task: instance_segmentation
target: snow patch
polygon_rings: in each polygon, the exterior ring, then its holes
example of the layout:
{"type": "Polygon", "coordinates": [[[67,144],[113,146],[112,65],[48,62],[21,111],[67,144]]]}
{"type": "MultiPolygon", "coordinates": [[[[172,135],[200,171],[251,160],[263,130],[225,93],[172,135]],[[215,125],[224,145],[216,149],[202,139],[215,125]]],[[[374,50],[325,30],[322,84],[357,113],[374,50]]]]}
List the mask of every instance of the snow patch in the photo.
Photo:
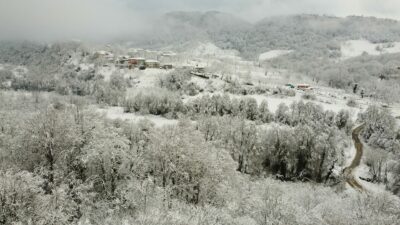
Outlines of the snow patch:
{"type": "Polygon", "coordinates": [[[399,53],[400,51],[400,42],[386,43],[376,43],[376,44],[369,42],[371,41],[360,39],[362,40],[350,40],[345,42],[341,44],[341,48],[342,60],[343,60],[362,55],[364,52],[370,55],[377,55],[393,53],[399,53]]]}
{"type": "Polygon", "coordinates": [[[121,70],[121,73],[124,74],[124,77],[131,80],[135,84],[133,88],[128,88],[128,97],[130,93],[134,93],[137,89],[144,88],[153,88],[159,86],[159,81],[162,77],[167,75],[168,74],[174,70],[149,69],[143,70],[134,70],[124,69],[126,70],[121,70]]]}
{"type": "Polygon", "coordinates": [[[146,119],[154,123],[156,127],[161,127],[167,125],[175,125],[179,122],[176,120],[172,120],[157,116],[151,115],[141,115],[133,113],[124,113],[124,109],[121,107],[108,107],[110,108],[102,109],[97,109],[97,112],[104,114],[107,118],[112,119],[120,119],[126,121],[133,122],[135,123],[146,119]]]}
{"type": "Polygon", "coordinates": [[[274,50],[270,51],[263,53],[259,55],[259,61],[265,61],[285,55],[289,54],[293,52],[293,50],[274,50]]]}
{"type": "Polygon", "coordinates": [[[360,179],[360,177],[365,177],[363,178],[370,177],[369,172],[369,168],[367,165],[363,164],[361,164],[361,165],[354,169],[353,172],[355,179],[368,191],[374,193],[382,193],[386,192],[386,189],[384,184],[378,184],[365,181],[360,179]]]}
{"type": "Polygon", "coordinates": [[[113,65],[112,65],[105,67],[101,67],[98,71],[99,74],[103,76],[105,81],[109,81],[112,75],[116,70],[115,66],[113,65]]]}
{"type": "Polygon", "coordinates": [[[78,65],[80,66],[78,67],[80,67],[82,71],[88,71],[90,69],[94,69],[95,65],[93,64],[82,63],[78,65]]]}
{"type": "Polygon", "coordinates": [[[354,144],[353,139],[351,142],[351,147],[346,149],[344,152],[345,167],[344,168],[350,167],[349,166],[352,164],[354,157],[355,159],[356,153],[357,152],[355,147],[354,144]]]}
{"type": "Polygon", "coordinates": [[[195,49],[190,52],[188,52],[197,57],[208,56],[212,56],[216,58],[221,58],[221,59],[225,58],[230,59],[237,59],[241,58],[237,56],[240,54],[235,50],[225,50],[218,47],[212,43],[200,43],[195,49]]]}
{"type": "Polygon", "coordinates": [[[248,95],[242,95],[226,93],[219,91],[212,93],[201,93],[195,96],[187,96],[182,100],[186,103],[207,94],[211,96],[216,95],[221,95],[226,94],[233,98],[237,99],[250,97],[255,99],[259,105],[264,100],[266,100],[268,104],[268,107],[271,112],[276,112],[280,104],[283,103],[288,106],[295,102],[303,101],[304,103],[311,102],[321,106],[325,110],[329,110],[337,113],[343,110],[347,110],[349,113],[352,120],[354,121],[357,119],[358,113],[367,107],[367,105],[362,105],[359,107],[350,107],[346,104],[347,100],[344,99],[342,95],[340,95],[336,98],[337,97],[328,96],[330,92],[335,90],[326,89],[318,88],[313,92],[317,96],[317,100],[308,100],[301,98],[304,93],[303,91],[296,91],[296,96],[293,97],[276,95],[264,95],[260,94],[248,95]]]}

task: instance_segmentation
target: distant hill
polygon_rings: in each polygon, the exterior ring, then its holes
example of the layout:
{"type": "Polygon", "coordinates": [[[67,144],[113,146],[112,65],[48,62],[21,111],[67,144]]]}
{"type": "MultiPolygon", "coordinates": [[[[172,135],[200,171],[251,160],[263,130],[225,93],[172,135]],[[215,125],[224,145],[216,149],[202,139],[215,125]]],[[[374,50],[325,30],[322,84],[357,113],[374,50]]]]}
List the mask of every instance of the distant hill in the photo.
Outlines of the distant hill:
{"type": "Polygon", "coordinates": [[[231,14],[218,12],[216,11],[211,11],[203,13],[199,12],[185,12],[179,11],[181,12],[173,12],[165,14],[164,18],[170,22],[179,23],[185,23],[194,27],[201,29],[206,32],[211,34],[212,33],[216,33],[226,31],[239,31],[251,28],[252,25],[250,23],[231,14]]]}
{"type": "Polygon", "coordinates": [[[214,11],[209,12],[171,12],[166,14],[158,20],[155,26],[156,28],[151,35],[136,41],[135,44],[153,46],[157,45],[157,47],[168,45],[174,45],[192,41],[209,41],[224,49],[233,49],[237,50],[245,57],[251,59],[256,58],[259,54],[270,50],[279,49],[289,49],[298,50],[304,54],[308,54],[331,57],[338,57],[339,52],[340,42],[355,39],[365,39],[374,43],[379,42],[385,42],[400,41],[400,23],[394,20],[365,17],[352,16],[344,18],[338,17],[314,15],[301,15],[268,17],[256,23],[250,23],[231,14],[214,11]]]}
{"type": "Polygon", "coordinates": [[[206,12],[188,12],[178,11],[168,13],[157,19],[149,34],[142,34],[133,41],[134,44],[142,46],[155,48],[170,45],[175,45],[188,42],[207,41],[218,42],[220,47],[229,48],[233,48],[236,46],[229,45],[230,41],[225,37],[236,37],[243,33],[250,31],[253,26],[252,24],[231,14],[214,11],[206,12]]]}

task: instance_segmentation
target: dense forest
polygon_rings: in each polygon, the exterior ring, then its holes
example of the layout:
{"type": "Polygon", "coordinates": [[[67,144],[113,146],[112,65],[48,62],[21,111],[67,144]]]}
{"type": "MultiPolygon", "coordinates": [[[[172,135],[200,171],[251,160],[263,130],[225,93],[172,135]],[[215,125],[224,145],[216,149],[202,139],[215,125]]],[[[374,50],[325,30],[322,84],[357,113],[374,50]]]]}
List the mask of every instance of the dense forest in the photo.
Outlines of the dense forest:
{"type": "Polygon", "coordinates": [[[212,42],[222,48],[235,49],[239,51],[243,57],[250,59],[255,59],[260,54],[270,50],[281,49],[296,50],[303,57],[312,57],[316,58],[321,56],[336,57],[340,54],[340,41],[363,39],[368,40],[374,43],[382,43],[399,41],[400,31],[400,24],[397,20],[381,19],[370,17],[349,16],[344,18],[329,16],[311,15],[307,14],[301,15],[268,17],[255,23],[250,23],[231,14],[214,11],[210,12],[174,12],[168,13],[157,21],[158,26],[153,30],[151,36],[137,37],[136,44],[144,45],[149,44],[153,47],[180,43],[181,44],[190,41],[202,41],[207,40],[212,42]]]}
{"type": "MultiPolygon", "coordinates": [[[[399,200],[389,196],[371,195],[361,195],[355,199],[351,196],[341,192],[341,175],[334,172],[334,168],[343,164],[343,148],[349,144],[348,133],[352,123],[345,111],[339,114],[325,112],[315,105],[300,102],[290,106],[282,105],[276,113],[269,112],[266,103],[259,108],[251,106],[251,101],[240,103],[245,108],[234,115],[235,108],[226,109],[235,103],[220,104],[218,98],[201,100],[185,110],[190,117],[183,117],[177,126],[157,128],[151,122],[127,123],[120,120],[110,120],[92,112],[86,98],[42,93],[31,94],[14,92],[2,92],[1,96],[1,131],[0,136],[1,164],[1,222],[8,225],[17,222],[39,224],[66,224],[80,222],[90,224],[121,224],[125,222],[139,224],[209,224],[213,223],[232,224],[242,224],[246,221],[256,224],[318,224],[322,221],[329,224],[363,224],[367,221],[375,221],[380,224],[392,224],[398,221],[399,200]],[[361,211],[358,216],[351,213],[354,209],[361,211]]],[[[371,144],[379,146],[395,156],[399,154],[399,139],[393,136],[391,117],[383,111],[371,107],[360,119],[370,122],[363,135],[371,144]]],[[[156,109],[166,107],[171,104],[152,98],[156,109]]],[[[396,182],[400,182],[398,163],[390,172],[397,175],[396,182]]],[[[138,104],[142,111],[152,112],[146,105],[138,104]]],[[[379,174],[379,179],[384,179],[384,174],[379,174]]],[[[397,184],[388,184],[389,189],[397,184]]]]}
{"type": "Polygon", "coordinates": [[[340,61],[339,41],[362,38],[375,42],[390,42],[400,40],[400,26],[398,22],[372,18],[352,17],[342,18],[305,15],[271,18],[252,24],[219,12],[199,13],[179,13],[166,14],[163,21],[169,25],[153,36],[157,38],[163,37],[164,41],[151,40],[161,45],[184,42],[196,33],[199,40],[211,40],[222,48],[238,50],[243,56],[252,59],[260,53],[275,49],[294,49],[295,53],[272,60],[260,66],[288,69],[291,73],[300,73],[317,83],[351,92],[354,82],[363,86],[376,104],[371,104],[354,117],[348,110],[335,111],[323,108],[312,93],[306,93],[290,104],[282,103],[273,111],[267,99],[259,103],[251,94],[266,95],[277,91],[284,97],[297,95],[294,89],[271,90],[260,84],[246,85],[224,78],[217,81],[224,83],[222,90],[217,90],[208,81],[206,89],[191,80],[195,76],[186,69],[175,69],[168,72],[158,80],[156,86],[149,88],[136,88],[134,81],[126,77],[121,70],[116,70],[106,79],[99,71],[104,67],[105,61],[93,56],[93,47],[79,42],[62,42],[53,44],[4,42],[0,43],[0,224],[143,224],[184,225],[231,224],[235,225],[288,224],[330,224],[335,225],[358,224],[398,224],[400,219],[400,128],[389,108],[381,107],[380,101],[395,103],[400,92],[399,81],[391,79],[391,75],[398,74],[399,55],[370,56],[365,54],[351,59],[340,61]],[[363,124],[360,136],[365,147],[365,163],[368,168],[368,182],[382,186],[382,191],[372,192],[348,188],[346,169],[349,151],[353,148],[353,127],[363,124]],[[120,106],[126,114],[146,117],[136,122],[109,118],[98,109],[120,106]],[[160,125],[149,120],[150,116],[178,122],[171,125],[160,125]]]}
{"type": "MultiPolygon", "coordinates": [[[[329,224],[363,224],[367,221],[382,224],[395,224],[399,219],[400,200],[386,194],[350,195],[343,191],[343,174],[339,171],[344,165],[344,150],[352,145],[350,135],[354,123],[346,110],[339,113],[326,111],[312,102],[297,102],[290,105],[281,104],[276,112],[270,111],[266,101],[259,104],[250,97],[239,100],[226,95],[206,95],[188,102],[179,101],[180,92],[190,87],[185,85],[177,87],[176,79],[166,79],[160,82],[160,87],[153,91],[139,92],[135,95],[124,99],[124,78],[116,76],[105,82],[100,96],[96,87],[94,92],[59,92],[55,89],[40,89],[46,85],[13,87],[16,91],[3,91],[0,96],[1,208],[0,220],[2,224],[11,224],[16,222],[38,224],[121,224],[125,223],[144,224],[319,224],[323,222],[329,224]],[[126,112],[136,112],[144,115],[150,114],[179,119],[179,124],[159,128],[147,120],[136,123],[108,119],[92,110],[91,104],[123,105],[126,112]],[[104,99],[113,96],[114,90],[122,92],[120,98],[104,99]],[[355,208],[359,213],[351,213],[355,208]]],[[[387,158],[398,158],[400,150],[400,132],[393,124],[394,118],[386,111],[372,106],[358,118],[367,124],[362,135],[369,144],[383,150],[387,158]]],[[[400,161],[388,161],[371,157],[369,163],[376,168],[375,181],[383,183],[396,194],[400,180],[400,161]]],[[[77,80],[81,86],[97,87],[98,78],[77,80]]],[[[55,77],[54,85],[60,83],[62,77],[55,77]]]]}

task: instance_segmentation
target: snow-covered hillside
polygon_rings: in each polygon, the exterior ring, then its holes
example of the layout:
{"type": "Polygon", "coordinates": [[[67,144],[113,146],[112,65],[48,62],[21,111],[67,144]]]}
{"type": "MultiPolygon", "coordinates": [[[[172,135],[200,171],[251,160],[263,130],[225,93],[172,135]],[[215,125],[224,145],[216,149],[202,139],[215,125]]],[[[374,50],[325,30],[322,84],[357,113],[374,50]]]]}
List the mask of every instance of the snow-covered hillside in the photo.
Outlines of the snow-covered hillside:
{"type": "Polygon", "coordinates": [[[267,52],[266,52],[259,55],[259,61],[263,61],[270,60],[274,58],[275,58],[292,53],[294,51],[292,50],[272,50],[267,52]]]}
{"type": "Polygon", "coordinates": [[[238,51],[234,50],[225,50],[218,47],[215,44],[208,42],[204,43],[199,43],[193,50],[189,50],[188,53],[196,57],[213,57],[223,59],[239,59],[238,55],[239,55],[238,51]]]}
{"type": "Polygon", "coordinates": [[[362,40],[350,40],[343,43],[342,42],[341,49],[342,59],[348,59],[354,57],[360,56],[364,53],[366,53],[370,55],[378,55],[392,53],[399,53],[400,51],[400,42],[386,43],[371,43],[370,41],[361,39],[362,40]]]}

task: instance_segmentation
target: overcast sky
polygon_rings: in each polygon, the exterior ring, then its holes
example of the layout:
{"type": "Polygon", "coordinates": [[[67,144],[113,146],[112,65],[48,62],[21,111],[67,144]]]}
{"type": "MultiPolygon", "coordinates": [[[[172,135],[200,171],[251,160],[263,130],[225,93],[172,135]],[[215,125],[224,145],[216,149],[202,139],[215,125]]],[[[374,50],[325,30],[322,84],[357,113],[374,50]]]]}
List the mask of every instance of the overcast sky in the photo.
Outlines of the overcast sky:
{"type": "Polygon", "coordinates": [[[81,39],[105,39],[141,31],[146,28],[146,21],[168,11],[184,10],[197,11],[215,10],[233,13],[250,21],[256,21],[265,17],[270,16],[305,13],[334,15],[338,16],[357,15],[371,16],[400,19],[400,0],[0,0],[0,39],[70,39],[74,38],[81,39]]]}
{"type": "Polygon", "coordinates": [[[319,14],[325,14],[341,16],[354,15],[362,15],[400,19],[400,0],[163,0],[130,0],[132,6],[138,9],[148,11],[154,9],[161,11],[182,10],[215,10],[231,12],[253,21],[261,19],[267,16],[278,15],[306,13],[319,14]]]}

